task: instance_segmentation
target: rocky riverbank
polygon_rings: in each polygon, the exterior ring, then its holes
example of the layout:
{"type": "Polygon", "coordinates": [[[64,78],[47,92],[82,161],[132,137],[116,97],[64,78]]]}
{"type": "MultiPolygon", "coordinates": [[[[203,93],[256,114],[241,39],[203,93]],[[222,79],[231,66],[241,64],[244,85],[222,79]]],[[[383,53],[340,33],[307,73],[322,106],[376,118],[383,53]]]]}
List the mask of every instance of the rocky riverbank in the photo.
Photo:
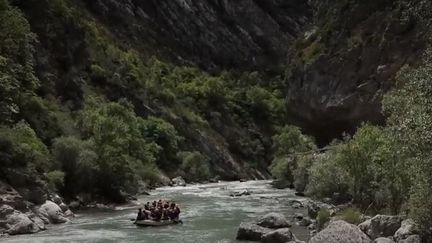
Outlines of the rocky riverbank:
{"type": "Polygon", "coordinates": [[[43,203],[39,204],[26,200],[22,195],[9,185],[2,182],[0,182],[0,235],[11,235],[37,233],[46,229],[46,225],[53,224],[67,223],[74,215],[67,205],[64,203],[62,198],[57,195],[52,195],[48,196],[49,200],[45,200],[43,203]]]}
{"type": "Polygon", "coordinates": [[[306,208],[309,215],[296,214],[286,218],[283,214],[277,213],[270,213],[263,216],[257,220],[252,222],[244,222],[240,224],[237,234],[237,240],[259,241],[263,243],[270,242],[275,243],[294,242],[302,242],[291,232],[290,227],[294,224],[307,228],[310,232],[311,237],[309,243],[316,243],[328,242],[339,243],[414,243],[431,242],[430,234],[421,230],[419,226],[411,219],[407,219],[401,216],[383,215],[377,215],[373,217],[362,215],[358,218],[362,221],[358,224],[348,222],[338,213],[346,208],[347,205],[334,206],[334,205],[308,200],[303,201],[293,200],[290,205],[294,208],[306,208]],[[329,212],[328,219],[324,222],[318,222],[324,219],[317,219],[322,208],[329,212]]]}

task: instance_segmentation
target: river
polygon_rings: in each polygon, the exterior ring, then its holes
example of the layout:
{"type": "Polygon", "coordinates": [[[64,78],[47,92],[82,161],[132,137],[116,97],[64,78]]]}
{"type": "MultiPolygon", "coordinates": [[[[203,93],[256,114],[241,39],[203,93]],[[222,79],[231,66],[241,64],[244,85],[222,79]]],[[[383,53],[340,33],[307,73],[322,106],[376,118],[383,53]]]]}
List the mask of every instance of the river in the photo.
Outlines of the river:
{"type": "MultiPolygon", "coordinates": [[[[134,205],[120,207],[112,211],[86,211],[78,212],[70,224],[50,226],[48,230],[34,235],[26,235],[3,238],[2,242],[18,243],[55,242],[130,242],[167,243],[175,242],[190,243],[208,243],[226,240],[234,241],[239,224],[246,220],[252,220],[269,212],[279,212],[290,218],[297,212],[304,213],[304,209],[293,209],[289,202],[294,199],[299,200],[303,199],[294,195],[294,191],[287,189],[282,190],[274,189],[270,186],[270,181],[250,181],[246,182],[223,182],[182,187],[169,187],[159,188],[150,192],[150,196],[139,197],[139,203],[159,199],[167,199],[174,200],[181,205],[183,225],[176,225],[157,228],[141,228],[133,225],[130,219],[135,217],[138,206],[134,205]],[[246,189],[250,191],[252,195],[233,198],[229,194],[234,191],[241,191],[246,189]]],[[[293,225],[292,230],[297,237],[302,240],[307,240],[308,236],[307,230],[293,225]]]]}

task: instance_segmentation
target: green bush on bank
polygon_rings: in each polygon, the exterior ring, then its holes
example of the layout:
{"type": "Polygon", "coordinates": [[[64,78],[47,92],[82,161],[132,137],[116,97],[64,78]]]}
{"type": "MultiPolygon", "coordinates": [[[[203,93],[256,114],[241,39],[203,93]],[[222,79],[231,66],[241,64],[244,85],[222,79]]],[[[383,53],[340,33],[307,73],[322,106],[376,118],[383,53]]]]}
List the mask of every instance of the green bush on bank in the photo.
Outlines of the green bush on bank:
{"type": "Polygon", "coordinates": [[[206,158],[200,153],[196,151],[192,152],[182,152],[178,155],[181,159],[182,160],[181,169],[185,179],[188,181],[196,182],[210,179],[210,171],[208,162],[206,158]]]}
{"type": "Polygon", "coordinates": [[[345,221],[352,224],[357,225],[360,223],[361,223],[361,218],[362,214],[359,209],[355,208],[347,208],[341,211],[336,214],[336,217],[345,221]]]}
{"type": "Polygon", "coordinates": [[[299,128],[292,126],[285,126],[280,129],[278,134],[273,136],[273,148],[275,156],[270,167],[271,174],[276,180],[289,182],[295,186],[298,191],[304,191],[308,180],[309,168],[312,164],[313,160],[313,153],[316,147],[312,139],[301,132],[299,128]]]}

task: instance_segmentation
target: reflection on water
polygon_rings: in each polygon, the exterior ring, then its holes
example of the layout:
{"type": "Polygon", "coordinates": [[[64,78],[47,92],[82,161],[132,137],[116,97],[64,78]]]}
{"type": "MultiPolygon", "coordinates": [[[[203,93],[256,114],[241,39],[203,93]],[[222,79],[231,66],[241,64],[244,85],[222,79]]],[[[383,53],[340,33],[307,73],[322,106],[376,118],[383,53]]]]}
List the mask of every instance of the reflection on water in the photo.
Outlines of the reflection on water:
{"type": "MultiPolygon", "coordinates": [[[[225,182],[174,188],[170,187],[162,188],[152,191],[150,196],[145,196],[140,198],[141,203],[162,198],[176,201],[181,206],[183,225],[175,225],[157,228],[142,228],[134,226],[130,220],[135,217],[136,207],[122,207],[115,211],[103,212],[80,212],[72,223],[67,225],[51,226],[49,230],[37,234],[12,237],[0,240],[7,242],[119,242],[147,242],[152,243],[165,242],[202,243],[217,242],[221,240],[234,240],[239,223],[246,220],[252,220],[269,212],[280,212],[290,217],[296,212],[304,212],[300,210],[295,211],[289,205],[288,201],[294,199],[303,200],[294,195],[293,190],[279,190],[271,188],[270,181],[251,181],[243,183],[235,182],[225,182]],[[245,190],[249,190],[253,195],[234,198],[229,196],[230,192],[245,190]]],[[[297,237],[303,240],[307,240],[308,231],[293,226],[293,231],[297,237]]]]}

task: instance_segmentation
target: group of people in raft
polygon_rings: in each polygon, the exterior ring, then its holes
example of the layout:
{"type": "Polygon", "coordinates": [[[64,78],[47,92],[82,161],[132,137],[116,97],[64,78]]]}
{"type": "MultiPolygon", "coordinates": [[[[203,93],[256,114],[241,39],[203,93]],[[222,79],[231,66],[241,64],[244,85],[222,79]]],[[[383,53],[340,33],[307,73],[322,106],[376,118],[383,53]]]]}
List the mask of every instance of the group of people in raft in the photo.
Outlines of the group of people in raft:
{"type": "Polygon", "coordinates": [[[138,210],[136,221],[143,220],[150,220],[157,221],[166,220],[179,221],[180,209],[176,203],[174,202],[164,201],[161,200],[157,201],[153,201],[153,203],[148,202],[144,205],[144,209],[140,208],[138,210]]]}

